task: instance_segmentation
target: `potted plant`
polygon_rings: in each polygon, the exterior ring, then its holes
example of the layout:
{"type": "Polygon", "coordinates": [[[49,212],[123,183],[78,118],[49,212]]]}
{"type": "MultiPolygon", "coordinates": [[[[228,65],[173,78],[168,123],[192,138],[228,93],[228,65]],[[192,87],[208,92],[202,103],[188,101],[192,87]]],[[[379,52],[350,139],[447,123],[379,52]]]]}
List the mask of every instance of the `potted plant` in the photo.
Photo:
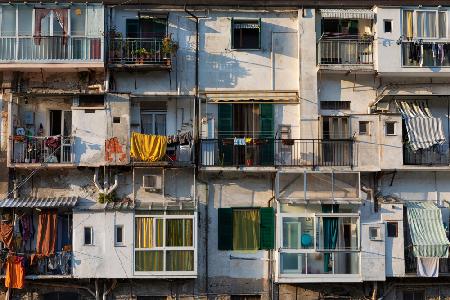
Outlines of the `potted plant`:
{"type": "Polygon", "coordinates": [[[120,58],[122,45],[122,33],[118,31],[117,30],[115,26],[111,27],[108,33],[110,46],[109,47],[109,57],[115,59],[120,58]]]}
{"type": "Polygon", "coordinates": [[[140,49],[135,50],[135,55],[139,64],[143,64],[145,59],[149,56],[149,52],[144,48],[140,48],[140,49]]]}
{"type": "Polygon", "coordinates": [[[172,38],[171,34],[163,38],[162,43],[161,52],[162,50],[163,58],[167,64],[170,64],[171,56],[176,54],[176,53],[178,49],[178,44],[172,40],[172,38]]]}

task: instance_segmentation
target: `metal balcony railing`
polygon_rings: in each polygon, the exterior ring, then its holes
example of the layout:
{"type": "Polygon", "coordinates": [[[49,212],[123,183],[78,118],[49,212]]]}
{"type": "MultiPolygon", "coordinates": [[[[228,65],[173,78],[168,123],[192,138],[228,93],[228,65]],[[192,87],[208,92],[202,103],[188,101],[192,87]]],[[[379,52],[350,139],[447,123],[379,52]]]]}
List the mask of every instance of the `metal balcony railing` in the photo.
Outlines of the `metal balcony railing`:
{"type": "Polygon", "coordinates": [[[77,62],[103,62],[103,39],[100,37],[83,37],[45,36],[39,37],[21,36],[19,37],[0,37],[0,62],[60,62],[64,63],[77,62]]]}
{"type": "Polygon", "coordinates": [[[402,63],[404,67],[450,67],[450,58],[448,54],[447,48],[450,43],[438,41],[427,42],[402,41],[402,63]]]}
{"type": "Polygon", "coordinates": [[[11,142],[11,163],[19,164],[34,163],[46,164],[71,163],[73,162],[73,138],[69,136],[36,137],[18,136],[13,136],[10,142],[11,142]]]}
{"type": "Polygon", "coordinates": [[[109,63],[116,64],[170,64],[170,55],[164,54],[162,50],[163,38],[110,38],[109,41],[109,52],[108,50],[109,63]]]}
{"type": "Polygon", "coordinates": [[[403,150],[403,155],[404,165],[450,165],[449,154],[449,144],[444,144],[442,145],[436,145],[427,149],[421,149],[414,152],[408,145],[404,145],[403,150]]]}
{"type": "Polygon", "coordinates": [[[318,65],[373,65],[373,38],[369,36],[367,37],[358,37],[350,38],[323,37],[319,40],[318,47],[318,65]]]}
{"type": "Polygon", "coordinates": [[[174,147],[168,145],[165,156],[159,161],[155,162],[149,162],[143,161],[138,158],[131,158],[132,163],[139,164],[162,164],[160,163],[171,165],[188,165],[193,163],[194,145],[178,145],[174,147]]]}
{"type": "Polygon", "coordinates": [[[205,166],[299,166],[305,167],[328,166],[352,166],[356,165],[355,156],[354,140],[332,140],[310,139],[280,139],[258,138],[249,140],[245,144],[232,138],[223,138],[221,139],[202,139],[200,142],[200,165],[205,166]]]}

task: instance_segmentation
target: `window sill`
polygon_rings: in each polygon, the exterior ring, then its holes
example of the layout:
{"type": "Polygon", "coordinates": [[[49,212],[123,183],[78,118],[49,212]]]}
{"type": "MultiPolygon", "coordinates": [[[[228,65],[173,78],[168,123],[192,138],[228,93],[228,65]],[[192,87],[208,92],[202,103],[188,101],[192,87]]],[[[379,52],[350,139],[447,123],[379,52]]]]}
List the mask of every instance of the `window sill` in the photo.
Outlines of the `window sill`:
{"type": "Polygon", "coordinates": [[[128,247],[124,244],[115,244],[114,247],[128,247]]]}
{"type": "Polygon", "coordinates": [[[249,49],[241,48],[243,49],[238,48],[234,48],[229,50],[238,52],[249,51],[254,52],[259,51],[263,51],[263,49],[259,48],[261,49],[253,48],[255,49],[251,48],[249,49]]]}
{"type": "Polygon", "coordinates": [[[73,106],[72,105],[71,110],[102,110],[106,109],[106,106],[93,106],[91,107],[92,106],[87,107],[89,106],[83,107],[77,106],[73,106]]]}

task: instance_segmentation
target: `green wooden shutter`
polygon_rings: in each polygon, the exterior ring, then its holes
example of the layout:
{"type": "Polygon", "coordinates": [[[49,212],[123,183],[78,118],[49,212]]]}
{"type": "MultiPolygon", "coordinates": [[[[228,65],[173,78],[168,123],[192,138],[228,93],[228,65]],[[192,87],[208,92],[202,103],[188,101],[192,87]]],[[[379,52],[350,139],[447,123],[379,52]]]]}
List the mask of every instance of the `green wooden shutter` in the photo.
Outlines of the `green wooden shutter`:
{"type": "Polygon", "coordinates": [[[219,160],[222,161],[223,165],[231,165],[233,161],[233,144],[225,145],[224,146],[222,138],[233,138],[233,104],[218,104],[218,134],[219,142],[218,146],[219,148],[219,160]]]}
{"type": "Polygon", "coordinates": [[[265,250],[275,249],[275,215],[273,207],[266,207],[264,208],[260,208],[260,249],[265,250]]]}
{"type": "Polygon", "coordinates": [[[231,18],[231,49],[234,49],[235,45],[234,44],[234,18],[231,18]]]}
{"type": "Polygon", "coordinates": [[[261,19],[260,17],[258,21],[259,29],[259,36],[258,45],[258,49],[261,49],[261,34],[262,30],[261,25],[261,19]]]}
{"type": "Polygon", "coordinates": [[[260,104],[260,124],[261,134],[260,138],[267,138],[267,143],[261,145],[260,149],[261,165],[273,165],[274,161],[274,144],[273,140],[274,136],[274,131],[273,104],[260,104]]]}
{"type": "Polygon", "coordinates": [[[218,208],[218,250],[232,250],[233,240],[233,225],[232,208],[218,208]]]}

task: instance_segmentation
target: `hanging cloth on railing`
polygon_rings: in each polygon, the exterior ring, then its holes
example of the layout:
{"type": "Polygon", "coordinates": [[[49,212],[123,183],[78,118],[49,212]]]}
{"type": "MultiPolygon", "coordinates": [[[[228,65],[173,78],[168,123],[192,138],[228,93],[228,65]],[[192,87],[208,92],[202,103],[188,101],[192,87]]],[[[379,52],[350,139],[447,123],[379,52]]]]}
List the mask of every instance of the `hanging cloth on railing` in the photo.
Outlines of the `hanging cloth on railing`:
{"type": "Polygon", "coordinates": [[[55,255],[55,249],[57,233],[57,211],[47,210],[49,211],[41,211],[39,215],[38,224],[37,236],[36,247],[36,252],[45,256],[55,255]]]}
{"type": "Polygon", "coordinates": [[[6,264],[5,287],[10,288],[21,289],[24,287],[25,277],[24,261],[24,257],[15,256],[13,255],[7,256],[6,264]]]}
{"type": "Polygon", "coordinates": [[[44,19],[51,11],[51,9],[47,9],[37,8],[35,10],[35,17],[34,36],[34,41],[36,45],[40,45],[41,37],[41,27],[42,19],[44,19]]]}
{"type": "Polygon", "coordinates": [[[167,136],[149,135],[132,132],[131,143],[130,156],[141,160],[147,162],[154,162],[159,161],[165,156],[167,147],[167,136]]]}
{"type": "Polygon", "coordinates": [[[54,14],[57,20],[63,31],[63,36],[62,41],[63,45],[66,45],[68,32],[68,10],[66,9],[53,9],[54,14]]]}
{"type": "Polygon", "coordinates": [[[409,145],[414,152],[420,149],[426,149],[436,145],[442,145],[446,140],[441,119],[433,117],[425,101],[416,101],[412,102],[402,101],[396,104],[405,122],[408,136],[409,145]]]}

